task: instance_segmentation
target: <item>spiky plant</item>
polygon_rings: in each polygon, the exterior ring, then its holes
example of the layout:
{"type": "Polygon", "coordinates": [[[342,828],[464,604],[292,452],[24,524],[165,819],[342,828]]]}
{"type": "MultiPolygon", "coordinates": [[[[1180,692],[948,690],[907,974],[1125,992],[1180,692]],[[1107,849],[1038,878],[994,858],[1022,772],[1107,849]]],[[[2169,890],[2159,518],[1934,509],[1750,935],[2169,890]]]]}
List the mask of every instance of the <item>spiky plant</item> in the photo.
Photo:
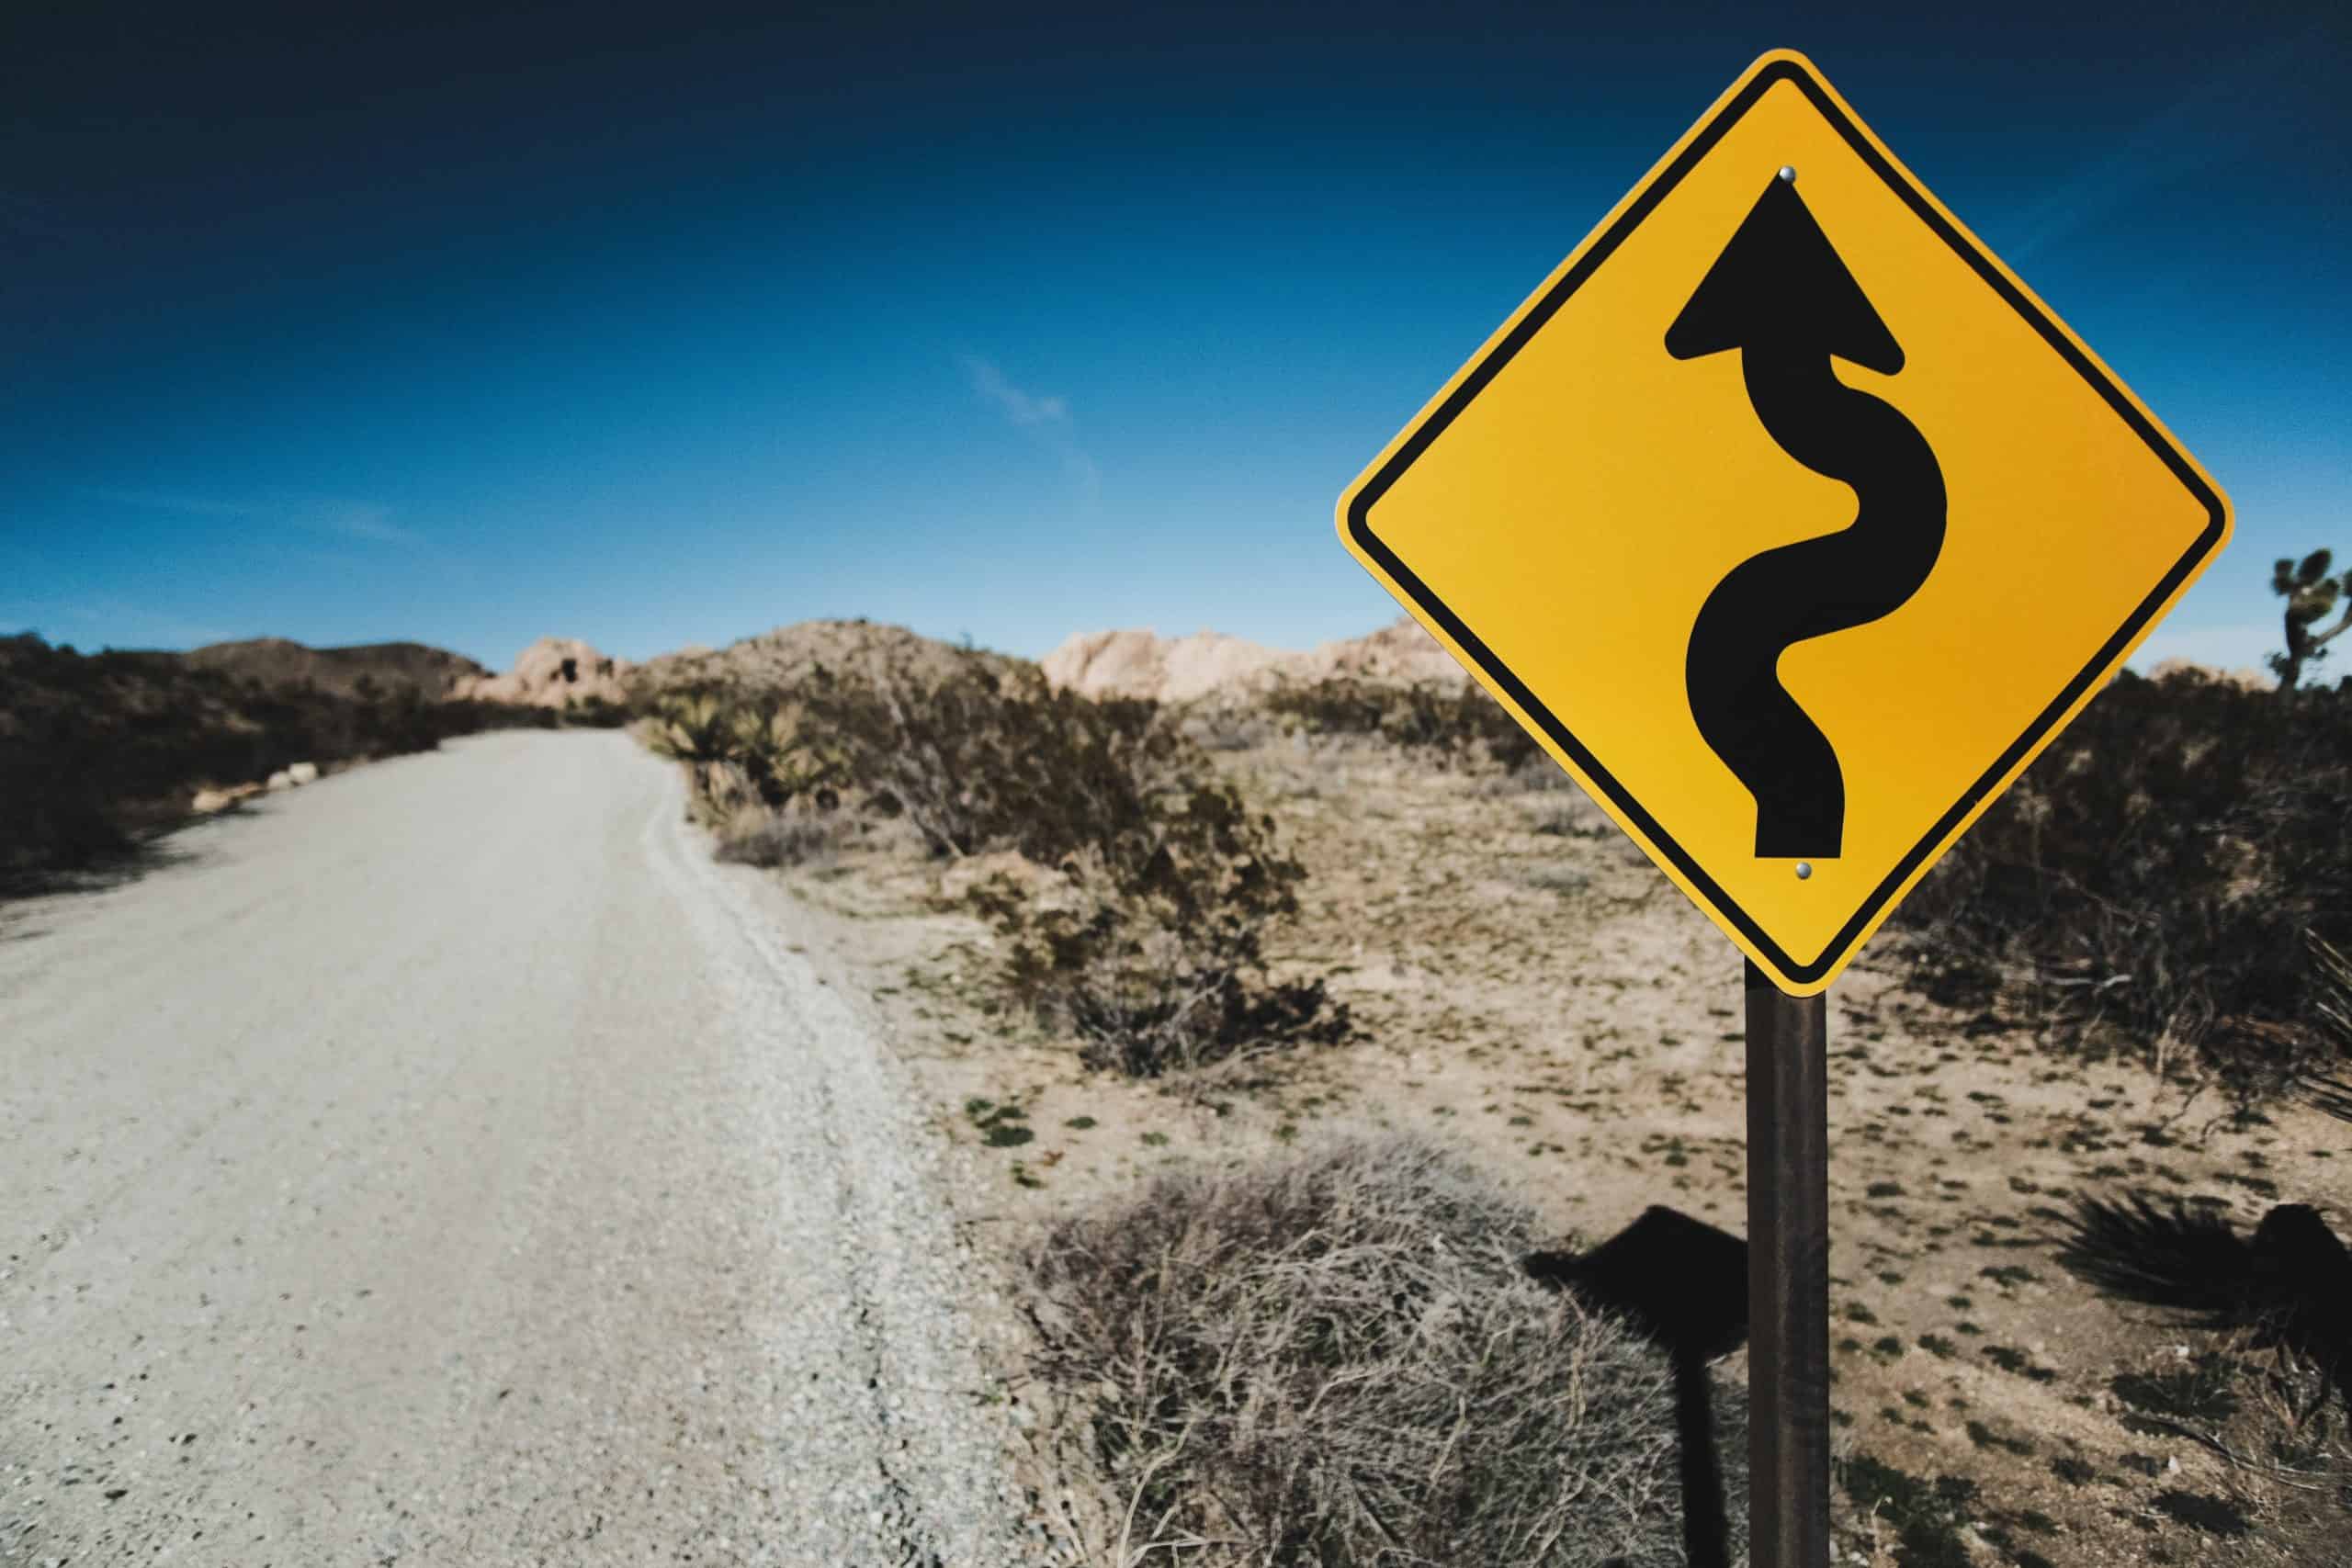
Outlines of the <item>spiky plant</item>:
{"type": "Polygon", "coordinates": [[[733,752],[733,713],[716,692],[672,694],[661,702],[650,729],[650,741],[655,751],[687,764],[694,794],[698,799],[707,790],[710,768],[729,759],[733,752]]]}
{"type": "Polygon", "coordinates": [[[762,707],[742,706],[729,716],[727,737],[731,761],[741,767],[763,806],[777,809],[797,799],[809,798],[820,806],[830,806],[848,773],[848,755],[840,744],[820,739],[797,704],[778,704],[762,707]]]}

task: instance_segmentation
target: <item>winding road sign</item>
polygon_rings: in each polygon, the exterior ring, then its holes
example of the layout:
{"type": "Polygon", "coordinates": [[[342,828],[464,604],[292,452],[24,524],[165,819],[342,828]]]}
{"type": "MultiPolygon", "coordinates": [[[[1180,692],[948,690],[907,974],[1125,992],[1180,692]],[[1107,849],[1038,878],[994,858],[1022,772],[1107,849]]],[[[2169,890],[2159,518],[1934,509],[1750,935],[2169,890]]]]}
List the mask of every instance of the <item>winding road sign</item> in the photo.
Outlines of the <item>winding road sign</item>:
{"type": "Polygon", "coordinates": [[[1821,992],[1922,875],[2123,662],[2228,539],[2230,506],[2210,478],[2077,337],[1903,167],[1802,55],[1778,51],[1758,60],[1399,434],[1340,499],[1338,527],[1348,548],[1520,720],[1673,880],[1788,994],[1821,992]]]}

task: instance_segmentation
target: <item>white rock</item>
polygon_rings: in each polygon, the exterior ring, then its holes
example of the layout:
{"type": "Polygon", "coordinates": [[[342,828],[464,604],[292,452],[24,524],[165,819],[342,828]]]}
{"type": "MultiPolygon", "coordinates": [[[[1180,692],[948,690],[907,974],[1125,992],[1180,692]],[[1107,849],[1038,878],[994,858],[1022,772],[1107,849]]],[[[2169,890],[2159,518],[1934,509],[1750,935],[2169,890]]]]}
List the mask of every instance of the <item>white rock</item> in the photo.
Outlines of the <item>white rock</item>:
{"type": "Polygon", "coordinates": [[[288,772],[291,784],[295,785],[302,785],[316,782],[320,775],[318,765],[311,761],[300,761],[291,765],[288,772]]]}
{"type": "Polygon", "coordinates": [[[293,784],[290,772],[282,770],[273,773],[268,776],[266,786],[268,791],[276,792],[291,788],[293,784]]]}

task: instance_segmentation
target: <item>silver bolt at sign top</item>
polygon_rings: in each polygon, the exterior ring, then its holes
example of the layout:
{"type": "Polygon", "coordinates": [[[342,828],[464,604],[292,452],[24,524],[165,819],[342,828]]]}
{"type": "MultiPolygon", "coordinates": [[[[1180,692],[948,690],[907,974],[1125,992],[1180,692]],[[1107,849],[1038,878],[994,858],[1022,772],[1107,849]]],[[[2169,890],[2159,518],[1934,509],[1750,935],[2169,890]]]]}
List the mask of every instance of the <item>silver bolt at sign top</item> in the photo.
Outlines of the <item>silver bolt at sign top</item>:
{"type": "Polygon", "coordinates": [[[1777,176],[1781,182],[1792,184],[1796,178],[1796,171],[1792,166],[1783,165],[1778,171],[1777,176]]]}

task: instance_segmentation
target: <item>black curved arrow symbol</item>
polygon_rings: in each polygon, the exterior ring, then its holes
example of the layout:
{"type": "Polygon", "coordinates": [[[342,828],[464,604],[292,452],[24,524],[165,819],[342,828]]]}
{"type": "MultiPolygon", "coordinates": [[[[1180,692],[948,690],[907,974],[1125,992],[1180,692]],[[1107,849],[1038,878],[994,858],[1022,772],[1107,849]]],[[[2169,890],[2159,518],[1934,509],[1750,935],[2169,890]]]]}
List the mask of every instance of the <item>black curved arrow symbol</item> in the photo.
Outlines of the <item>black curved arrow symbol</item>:
{"type": "Polygon", "coordinates": [[[1946,486],[1933,451],[1914,425],[1889,404],[1838,381],[1830,366],[1834,355],[1891,376],[1905,363],[1899,346],[1787,178],[1772,180],[1665,335],[1667,352],[1681,360],[1739,349],[1746,391],[1768,434],[1798,463],[1856,490],[1860,513],[1846,529],[1764,552],[1738,565],[1712,590],[1693,625],[1686,658],[1687,694],[1702,737],[1757,799],[1757,857],[1836,858],[1842,851],[1846,789],[1832,744],[1781,684],[1776,664],[1791,645],[1878,620],[1906,602],[1925,581],[1940,551],[1946,525],[1946,486]]]}

